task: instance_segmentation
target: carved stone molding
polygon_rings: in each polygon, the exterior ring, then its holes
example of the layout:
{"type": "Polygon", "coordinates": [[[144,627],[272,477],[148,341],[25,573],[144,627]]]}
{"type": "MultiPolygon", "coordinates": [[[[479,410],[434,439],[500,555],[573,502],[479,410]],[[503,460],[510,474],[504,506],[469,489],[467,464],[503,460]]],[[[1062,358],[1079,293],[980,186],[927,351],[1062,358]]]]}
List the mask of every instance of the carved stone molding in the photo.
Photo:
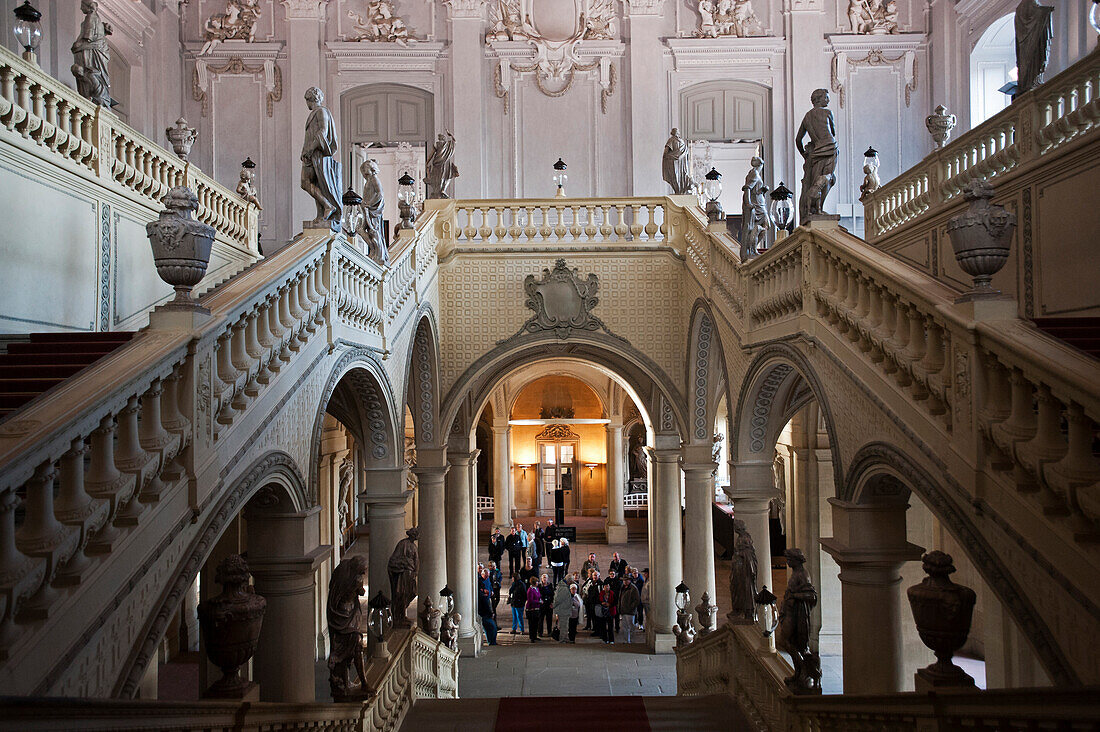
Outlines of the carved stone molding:
{"type": "MultiPolygon", "coordinates": [[[[675,71],[680,71],[690,68],[702,68],[711,67],[726,68],[731,64],[736,64],[739,70],[749,67],[757,67],[767,70],[781,69],[786,51],[786,39],[765,36],[743,38],[729,37],[710,39],[684,38],[667,38],[664,42],[672,54],[675,71]]],[[[687,83],[698,83],[694,79],[687,83]]]]}
{"type": "Polygon", "coordinates": [[[196,59],[192,82],[192,98],[202,104],[202,116],[207,116],[209,109],[209,90],[211,81],[222,75],[262,75],[267,95],[266,111],[269,118],[273,116],[274,104],[282,99],[282,73],[274,59],[266,59],[256,64],[246,64],[241,57],[231,57],[224,64],[214,65],[202,58],[196,59]]]}
{"type": "Polygon", "coordinates": [[[281,0],[285,10],[287,20],[315,20],[319,21],[324,20],[327,6],[329,0],[281,0]]]}
{"type": "Polygon", "coordinates": [[[831,69],[831,90],[838,94],[838,103],[841,109],[845,106],[848,80],[852,69],[858,67],[889,66],[897,68],[905,80],[904,94],[906,107],[911,106],[911,97],[918,85],[917,51],[923,47],[925,40],[923,34],[908,33],[888,35],[835,35],[827,38],[834,57],[831,69]]]}
{"type": "Polygon", "coordinates": [[[535,312],[515,335],[553,330],[559,339],[566,340],[576,331],[592,331],[601,330],[614,336],[601,319],[591,312],[598,303],[599,279],[594,273],[582,280],[577,269],[570,269],[564,259],[557,259],[553,270],[543,268],[541,280],[530,274],[525,278],[524,287],[527,297],[525,306],[535,312]]]}
{"type": "Polygon", "coordinates": [[[452,18],[482,18],[486,0],[443,0],[443,3],[448,9],[452,18]]]}
{"type": "Polygon", "coordinates": [[[575,440],[579,440],[580,436],[571,429],[569,425],[561,424],[548,425],[540,433],[536,435],[536,440],[560,441],[575,440]]]}
{"type": "Polygon", "coordinates": [[[665,0],[622,0],[624,15],[628,17],[645,16],[661,16],[664,10],[665,0]]]}

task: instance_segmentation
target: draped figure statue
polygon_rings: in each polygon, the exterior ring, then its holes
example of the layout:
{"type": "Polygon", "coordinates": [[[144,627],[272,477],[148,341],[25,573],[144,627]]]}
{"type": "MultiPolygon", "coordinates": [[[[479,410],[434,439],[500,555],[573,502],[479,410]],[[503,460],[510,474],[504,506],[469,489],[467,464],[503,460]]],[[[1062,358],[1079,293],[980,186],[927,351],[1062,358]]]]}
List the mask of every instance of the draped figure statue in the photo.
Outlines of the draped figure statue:
{"type": "Polygon", "coordinates": [[[758,572],[758,561],[752,538],[743,520],[734,519],[735,541],[729,579],[731,602],[731,609],[727,617],[732,624],[749,624],[756,620],[755,598],[757,593],[756,587],[758,572]]]}
{"type": "Polygon", "coordinates": [[[835,171],[838,154],[835,121],[832,112],[828,109],[829,95],[827,89],[817,89],[811,95],[812,109],[807,112],[796,134],[795,143],[797,149],[804,159],[804,174],[799,204],[799,224],[804,223],[810,215],[822,214],[825,200],[836,180],[835,171]],[[808,135],[808,142],[804,145],[802,139],[808,135]]]}
{"type": "Polygon", "coordinates": [[[417,576],[419,564],[416,542],[419,537],[419,529],[415,527],[406,530],[406,538],[399,541],[389,559],[387,567],[391,588],[394,628],[409,628],[411,624],[407,617],[407,607],[417,593],[417,576]]]}
{"type": "Polygon", "coordinates": [[[330,643],[330,652],[328,660],[330,688],[335,700],[354,693],[355,687],[348,677],[349,667],[354,667],[359,681],[358,692],[365,695],[366,687],[362,640],[363,633],[362,610],[359,598],[366,593],[363,582],[368,568],[366,558],[360,555],[353,555],[342,560],[333,572],[330,579],[326,612],[330,643]]]}
{"type": "Polygon", "coordinates": [[[106,37],[112,34],[112,27],[101,20],[98,11],[98,3],[93,0],[82,0],[80,7],[84,17],[80,27],[80,34],[71,47],[74,59],[71,70],[76,80],[78,93],[98,105],[112,107],[115,103],[110,94],[109,62],[110,52],[106,37]]]}
{"type": "Polygon", "coordinates": [[[680,195],[692,193],[693,182],[690,175],[688,156],[688,146],[686,142],[679,134],[678,129],[673,128],[663,150],[662,159],[662,179],[671,186],[674,195],[680,195]]]}
{"type": "Polygon", "coordinates": [[[388,264],[388,252],[385,241],[383,216],[384,196],[380,179],[377,161],[369,159],[362,164],[361,169],[364,179],[362,198],[363,223],[360,233],[369,245],[368,254],[384,265],[388,264]]]}
{"type": "Polygon", "coordinates": [[[305,225],[312,228],[328,228],[338,230],[342,211],[341,180],[341,165],[338,158],[339,144],[334,120],[330,112],[323,106],[324,94],[318,87],[312,87],[304,93],[307,105],[311,111],[307,119],[301,158],[302,162],[301,187],[315,199],[318,217],[305,225]]]}
{"type": "Polygon", "coordinates": [[[1037,0],[1023,0],[1017,7],[1015,14],[1015,44],[1018,75],[1017,80],[1017,89],[1013,97],[1028,91],[1042,83],[1049,59],[1051,42],[1053,35],[1052,15],[1054,8],[1040,5],[1037,0]]]}
{"type": "Polygon", "coordinates": [[[741,243],[746,257],[754,257],[766,248],[766,233],[771,223],[767,208],[766,194],[769,189],[765,185],[761,174],[763,162],[760,157],[753,157],[743,188],[741,243]]]}
{"type": "Polygon", "coordinates": [[[809,648],[811,637],[811,614],[818,601],[818,594],[805,567],[806,557],[799,548],[787,549],[785,554],[791,573],[779,612],[779,620],[776,635],[776,648],[790,654],[795,673],[785,680],[786,685],[796,694],[821,693],[821,678],[820,657],[809,648]]]}
{"type": "Polygon", "coordinates": [[[450,198],[448,189],[452,180],[459,176],[457,165],[453,161],[455,149],[455,139],[451,132],[439,134],[426,163],[426,174],[425,181],[427,189],[426,197],[430,199],[445,199],[450,198]]]}

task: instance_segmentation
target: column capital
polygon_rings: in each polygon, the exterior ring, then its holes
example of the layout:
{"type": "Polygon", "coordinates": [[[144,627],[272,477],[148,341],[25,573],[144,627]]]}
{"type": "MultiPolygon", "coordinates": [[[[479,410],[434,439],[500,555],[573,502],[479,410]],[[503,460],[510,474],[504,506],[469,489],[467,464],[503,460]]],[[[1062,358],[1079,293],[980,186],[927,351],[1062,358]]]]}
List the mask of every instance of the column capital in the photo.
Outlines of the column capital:
{"type": "Polygon", "coordinates": [[[646,446],[645,451],[653,462],[662,463],[679,463],[681,456],[681,452],[679,448],[658,448],[646,446]]]}
{"type": "Polygon", "coordinates": [[[458,452],[451,450],[448,451],[447,456],[449,466],[468,467],[476,461],[482,451],[476,448],[468,452],[458,452]]]}
{"type": "Polygon", "coordinates": [[[451,19],[475,19],[480,20],[484,17],[483,13],[486,2],[485,0],[442,0],[449,10],[451,19]]]}
{"type": "Polygon", "coordinates": [[[695,465],[714,464],[714,444],[710,442],[702,444],[694,444],[684,445],[682,449],[682,455],[685,466],[689,464],[695,465]]]}
{"type": "Polygon", "coordinates": [[[685,462],[680,466],[689,479],[698,476],[704,477],[709,480],[718,467],[718,463],[712,461],[704,463],[689,463],[685,462]]]}
{"type": "Polygon", "coordinates": [[[417,477],[419,483],[436,482],[442,483],[449,469],[449,466],[414,466],[411,470],[417,477]]]}
{"type": "Polygon", "coordinates": [[[417,445],[417,451],[416,464],[412,469],[420,476],[420,470],[431,468],[444,468],[448,465],[447,456],[448,451],[446,447],[430,447],[417,445]]]}
{"type": "Polygon", "coordinates": [[[282,0],[285,10],[286,20],[311,20],[320,21],[325,19],[326,9],[329,0],[282,0]]]}
{"type": "Polygon", "coordinates": [[[315,570],[330,556],[333,548],[329,545],[320,545],[305,555],[285,557],[249,557],[248,566],[251,573],[263,587],[265,596],[274,594],[291,595],[313,590],[315,570]]]}
{"type": "Polygon", "coordinates": [[[369,493],[365,492],[358,494],[358,498],[372,510],[390,507],[403,510],[413,493],[413,490],[403,489],[397,492],[388,492],[384,493],[374,492],[369,493]]]}

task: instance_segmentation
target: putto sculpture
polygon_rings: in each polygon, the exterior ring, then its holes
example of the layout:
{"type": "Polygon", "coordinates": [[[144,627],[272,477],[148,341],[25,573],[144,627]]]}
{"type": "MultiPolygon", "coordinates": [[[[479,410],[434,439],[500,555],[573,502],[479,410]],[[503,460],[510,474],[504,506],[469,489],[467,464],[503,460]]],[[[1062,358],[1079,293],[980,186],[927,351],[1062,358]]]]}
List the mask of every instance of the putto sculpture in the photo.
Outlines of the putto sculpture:
{"type": "Polygon", "coordinates": [[[756,587],[758,572],[758,561],[752,538],[743,520],[734,519],[734,547],[729,578],[731,609],[727,616],[730,624],[752,624],[756,619],[756,587]]]}
{"type": "Polygon", "coordinates": [[[439,640],[450,649],[456,651],[458,650],[458,635],[461,618],[460,613],[454,611],[443,615],[439,640]]]}
{"type": "Polygon", "coordinates": [[[449,132],[439,134],[426,163],[426,172],[425,181],[427,189],[426,197],[430,199],[450,199],[449,188],[452,180],[460,175],[457,166],[453,161],[455,150],[455,137],[449,132]]]}
{"type": "Polygon", "coordinates": [[[434,601],[429,597],[424,600],[423,606],[418,614],[420,629],[434,639],[438,641],[440,638],[442,623],[442,613],[434,601]]]}
{"type": "Polygon", "coordinates": [[[200,53],[206,53],[219,42],[229,40],[254,41],[256,24],[261,15],[261,7],[260,0],[227,0],[225,12],[212,14],[206,21],[204,25],[205,39],[206,43],[200,53]]]}
{"type": "Polygon", "coordinates": [[[745,37],[750,35],[751,29],[761,26],[754,12],[751,0],[700,0],[697,6],[700,17],[700,24],[695,34],[697,37],[710,38],[725,36],[745,37]]]}
{"type": "Polygon", "coordinates": [[[372,0],[368,3],[366,17],[349,9],[348,17],[355,22],[354,32],[347,37],[348,41],[393,42],[403,46],[411,40],[417,40],[411,36],[406,22],[397,15],[393,3],[386,0],[372,0]]]}
{"type": "Polygon", "coordinates": [[[855,34],[871,34],[878,35],[899,33],[897,1],[892,0],[849,0],[847,12],[851,32],[855,34]]]}
{"type": "Polygon", "coordinates": [[[1017,68],[1017,88],[1013,98],[1042,84],[1049,59],[1053,28],[1052,16],[1054,8],[1040,5],[1038,0],[1023,0],[1017,7],[1015,14],[1015,44],[1017,68]]]}
{"type": "Polygon", "coordinates": [[[388,252],[385,241],[383,216],[384,196],[377,162],[369,158],[359,167],[364,179],[361,205],[363,214],[360,234],[368,244],[368,255],[383,265],[388,264],[388,252]]]}
{"type": "Polygon", "coordinates": [[[767,248],[766,234],[771,224],[767,209],[767,193],[769,189],[764,184],[762,173],[763,160],[759,157],[752,157],[750,170],[747,174],[743,188],[741,241],[743,259],[755,256],[767,248]]]}
{"type": "Polygon", "coordinates": [[[338,158],[339,145],[334,118],[324,105],[324,94],[318,87],[312,87],[305,92],[305,99],[310,111],[307,121],[301,157],[302,162],[301,187],[314,198],[317,208],[317,217],[312,221],[303,223],[308,228],[327,228],[338,230],[342,213],[341,194],[341,165],[338,158]]]}
{"type": "Polygon", "coordinates": [[[811,622],[811,613],[818,600],[817,592],[804,565],[806,560],[804,554],[799,548],[787,549],[785,556],[792,572],[780,607],[776,639],[776,647],[790,655],[794,668],[794,674],[785,680],[787,687],[797,694],[821,694],[821,670],[819,656],[809,649],[811,622]]]}
{"type": "Polygon", "coordinates": [[[390,584],[395,628],[405,628],[410,626],[407,614],[408,605],[417,594],[418,552],[416,543],[419,537],[419,529],[415,527],[406,530],[406,537],[398,542],[388,561],[387,568],[390,584]]]}
{"type": "Polygon", "coordinates": [[[249,157],[243,165],[240,172],[239,181],[236,187],[236,192],[248,203],[256,206],[257,210],[262,211],[262,207],[259,202],[258,197],[258,192],[255,186],[255,165],[249,157]]]}
{"type": "Polygon", "coordinates": [[[363,637],[362,608],[359,598],[365,594],[364,577],[368,568],[366,558],[360,554],[343,559],[333,572],[330,578],[326,612],[330,642],[330,652],[328,660],[330,690],[334,700],[339,701],[367,695],[363,657],[363,637]],[[348,677],[351,666],[355,669],[359,682],[357,687],[348,677]]]}
{"type": "Polygon", "coordinates": [[[76,80],[78,92],[93,103],[110,108],[116,104],[110,94],[110,76],[109,72],[110,52],[106,37],[112,34],[111,26],[101,20],[98,11],[98,3],[93,0],[82,0],[80,8],[84,16],[78,37],[71,47],[74,59],[71,70],[76,80]]]}
{"type": "Polygon", "coordinates": [[[817,89],[811,95],[812,108],[805,116],[796,133],[795,146],[804,159],[804,173],[799,204],[799,224],[805,222],[810,216],[822,214],[825,201],[835,182],[835,171],[838,154],[835,120],[832,112],[828,109],[829,95],[826,89],[817,89]],[[802,139],[808,135],[809,141],[804,145],[802,139]]]}
{"type": "Polygon", "coordinates": [[[688,145],[680,135],[677,128],[673,128],[662,152],[662,179],[672,187],[673,194],[680,195],[690,194],[693,186],[690,170],[688,145]]]}

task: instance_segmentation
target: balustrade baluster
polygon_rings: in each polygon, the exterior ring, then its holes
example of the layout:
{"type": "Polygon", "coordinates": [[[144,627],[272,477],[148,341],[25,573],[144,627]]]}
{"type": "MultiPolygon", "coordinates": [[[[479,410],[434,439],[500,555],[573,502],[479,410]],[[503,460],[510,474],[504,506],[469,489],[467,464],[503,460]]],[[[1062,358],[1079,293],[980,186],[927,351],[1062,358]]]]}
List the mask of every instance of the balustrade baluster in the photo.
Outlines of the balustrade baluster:
{"type": "Polygon", "coordinates": [[[63,524],[74,527],[79,533],[77,544],[70,560],[60,568],[55,583],[58,587],[79,584],[81,576],[91,564],[87,549],[90,535],[107,521],[108,503],[93,499],[85,490],[84,456],[88,450],[82,438],[75,438],[70,445],[70,449],[62,456],[60,489],[54,504],[55,517],[63,524]]]}
{"type": "Polygon", "coordinates": [[[59,566],[70,558],[75,550],[79,535],[75,530],[60,523],[54,514],[54,484],[57,471],[52,461],[45,461],[36,468],[34,475],[26,484],[25,515],[23,524],[15,533],[16,548],[26,556],[44,559],[46,563],[45,575],[37,591],[22,606],[17,619],[38,620],[46,617],[58,594],[51,584],[59,566]]]}
{"type": "MultiPolygon", "coordinates": [[[[1056,463],[1068,453],[1068,442],[1061,429],[1063,409],[1061,401],[1054,397],[1049,387],[1045,384],[1040,384],[1036,392],[1037,411],[1036,430],[1033,439],[1020,446],[1019,452],[1036,475],[1042,477],[1044,463],[1056,463]]],[[[1045,514],[1052,515],[1069,515],[1068,496],[1059,491],[1046,480],[1039,481],[1043,490],[1039,498],[1045,514]]]]}
{"type": "Polygon", "coordinates": [[[17,548],[16,540],[15,515],[19,502],[15,489],[8,489],[0,493],[0,583],[0,598],[5,599],[0,605],[0,658],[4,659],[8,657],[8,650],[20,635],[15,626],[15,608],[23,594],[37,585],[42,580],[44,573],[44,562],[25,555],[17,548]]]}

